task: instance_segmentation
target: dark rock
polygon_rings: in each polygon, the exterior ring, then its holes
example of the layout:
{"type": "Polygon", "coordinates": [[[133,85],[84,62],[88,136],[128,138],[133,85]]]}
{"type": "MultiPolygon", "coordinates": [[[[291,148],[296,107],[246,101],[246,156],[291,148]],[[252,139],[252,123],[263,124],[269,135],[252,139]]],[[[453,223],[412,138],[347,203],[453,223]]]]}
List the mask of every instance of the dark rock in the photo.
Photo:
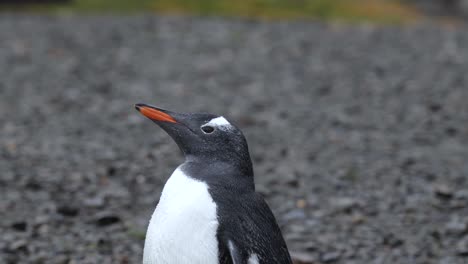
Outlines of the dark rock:
{"type": "Polygon", "coordinates": [[[438,112],[442,109],[442,105],[437,103],[433,103],[428,106],[428,107],[430,111],[434,113],[438,112]]]}
{"type": "Polygon", "coordinates": [[[111,166],[107,167],[107,175],[110,176],[114,176],[117,170],[115,167],[111,166]]]}
{"type": "Polygon", "coordinates": [[[107,226],[115,224],[120,222],[121,220],[119,216],[111,214],[103,214],[99,216],[98,216],[95,222],[97,226],[107,226]]]}
{"type": "Polygon", "coordinates": [[[74,217],[78,215],[79,213],[79,208],[73,206],[67,205],[57,206],[57,212],[62,215],[68,217],[74,217]]]}
{"type": "Polygon", "coordinates": [[[404,241],[396,236],[396,235],[392,233],[388,233],[390,234],[385,235],[383,239],[383,244],[393,248],[399,247],[403,245],[404,243],[404,241]]]}
{"type": "Polygon", "coordinates": [[[454,137],[458,134],[458,130],[456,128],[452,127],[447,127],[449,128],[446,128],[445,132],[448,136],[453,137],[454,137]]]}
{"type": "Polygon", "coordinates": [[[25,187],[30,190],[37,191],[41,190],[42,188],[41,184],[36,181],[32,180],[26,183],[25,187]]]}
{"type": "Polygon", "coordinates": [[[17,231],[24,232],[27,230],[27,222],[21,221],[20,222],[16,222],[11,225],[12,228],[17,231]]]}

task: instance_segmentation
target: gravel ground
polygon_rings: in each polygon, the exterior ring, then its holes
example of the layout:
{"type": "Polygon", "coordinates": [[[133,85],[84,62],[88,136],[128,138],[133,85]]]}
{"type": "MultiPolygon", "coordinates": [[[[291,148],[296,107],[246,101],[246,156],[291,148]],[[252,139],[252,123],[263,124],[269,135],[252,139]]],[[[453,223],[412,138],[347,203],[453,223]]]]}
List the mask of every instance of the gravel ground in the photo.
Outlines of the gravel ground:
{"type": "Polygon", "coordinates": [[[166,179],[182,159],[175,144],[163,131],[133,110],[133,103],[146,102],[177,111],[206,111],[222,114],[237,122],[248,138],[255,166],[257,190],[264,194],[276,215],[292,253],[302,263],[425,263],[468,263],[468,34],[465,29],[446,29],[433,25],[412,26],[408,28],[356,25],[350,26],[305,22],[260,22],[214,19],[142,16],[128,17],[46,17],[2,15],[0,19],[0,201],[0,263],[140,263],[146,226],[166,179]]]}

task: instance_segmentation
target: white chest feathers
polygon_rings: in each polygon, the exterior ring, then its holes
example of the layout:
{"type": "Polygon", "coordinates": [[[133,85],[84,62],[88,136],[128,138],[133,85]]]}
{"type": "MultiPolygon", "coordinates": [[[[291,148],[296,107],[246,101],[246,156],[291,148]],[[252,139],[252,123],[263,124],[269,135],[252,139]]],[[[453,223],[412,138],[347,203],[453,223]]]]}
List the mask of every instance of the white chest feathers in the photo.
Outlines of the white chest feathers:
{"type": "Polygon", "coordinates": [[[164,188],[159,203],[153,214],[147,231],[144,249],[143,264],[188,264],[186,263],[214,264],[218,263],[218,244],[216,236],[218,225],[216,206],[208,191],[208,187],[206,183],[187,177],[179,168],[171,175],[164,188]]]}

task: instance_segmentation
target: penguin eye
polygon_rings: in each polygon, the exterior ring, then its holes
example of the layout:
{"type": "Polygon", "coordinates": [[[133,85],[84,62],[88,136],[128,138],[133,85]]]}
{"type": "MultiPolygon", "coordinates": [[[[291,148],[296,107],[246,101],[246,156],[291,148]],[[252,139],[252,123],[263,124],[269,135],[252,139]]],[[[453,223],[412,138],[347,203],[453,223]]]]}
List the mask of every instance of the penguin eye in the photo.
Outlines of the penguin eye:
{"type": "Polygon", "coordinates": [[[210,134],[214,132],[215,128],[211,126],[207,125],[203,126],[202,125],[201,130],[206,134],[210,134]]]}

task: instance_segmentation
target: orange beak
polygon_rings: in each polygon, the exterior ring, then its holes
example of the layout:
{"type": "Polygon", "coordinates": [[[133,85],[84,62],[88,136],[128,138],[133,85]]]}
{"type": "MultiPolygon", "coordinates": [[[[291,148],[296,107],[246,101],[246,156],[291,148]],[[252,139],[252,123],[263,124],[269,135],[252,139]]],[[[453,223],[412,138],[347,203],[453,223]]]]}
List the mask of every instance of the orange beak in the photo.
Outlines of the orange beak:
{"type": "Polygon", "coordinates": [[[160,121],[173,123],[177,123],[177,122],[173,117],[166,113],[162,111],[149,106],[144,104],[136,104],[135,107],[139,112],[148,118],[155,121],[160,121]]]}

